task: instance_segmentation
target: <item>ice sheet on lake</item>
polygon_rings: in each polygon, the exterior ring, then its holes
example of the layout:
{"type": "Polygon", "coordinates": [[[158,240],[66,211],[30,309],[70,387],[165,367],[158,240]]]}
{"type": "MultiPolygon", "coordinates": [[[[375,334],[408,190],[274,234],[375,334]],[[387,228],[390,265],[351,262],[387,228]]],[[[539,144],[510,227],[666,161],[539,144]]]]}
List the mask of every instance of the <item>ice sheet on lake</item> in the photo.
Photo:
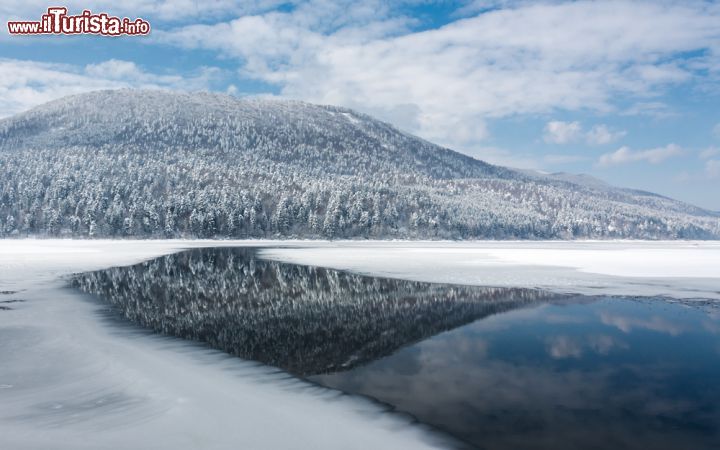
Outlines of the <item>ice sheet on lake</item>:
{"type": "Polygon", "coordinates": [[[487,242],[386,242],[376,243],[338,242],[331,246],[296,248],[269,248],[261,251],[260,256],[272,260],[325,267],[364,274],[422,281],[504,287],[537,287],[565,293],[621,295],[660,296],[682,299],[720,299],[720,241],[674,241],[670,242],[622,241],[601,241],[487,242]]]}
{"type": "Polygon", "coordinates": [[[538,287],[564,292],[659,296],[720,299],[720,241],[472,241],[466,242],[428,241],[267,241],[261,240],[239,241],[187,240],[128,241],[7,240],[0,242],[0,283],[10,286],[23,284],[30,280],[50,280],[66,274],[128,264],[190,248],[220,246],[253,246],[267,247],[260,252],[263,257],[279,261],[320,266],[366,274],[421,281],[493,286],[538,287]]]}
{"type": "Polygon", "coordinates": [[[0,449],[70,449],[149,448],[157,449],[294,448],[389,448],[438,448],[449,442],[405,417],[385,411],[380,405],[302,382],[272,368],[247,362],[187,341],[158,336],[123,323],[114,323],[99,304],[64,286],[58,275],[136,262],[183,248],[208,243],[156,242],[0,241],[0,300],[22,299],[0,315],[0,449]]]}
{"type": "Polygon", "coordinates": [[[0,242],[0,290],[3,300],[22,299],[0,313],[0,448],[40,448],[254,448],[422,448],[442,444],[430,432],[395,415],[384,413],[377,405],[299,382],[280,372],[223,355],[189,343],[107,323],[97,304],[86,301],[76,292],[63,288],[59,277],[72,273],[129,264],[192,247],[249,245],[271,247],[261,252],[266,258],[412,280],[498,286],[539,287],[566,292],[672,296],[680,298],[720,298],[720,242],[446,242],[168,241],[101,241],[18,240],[0,242]]]}

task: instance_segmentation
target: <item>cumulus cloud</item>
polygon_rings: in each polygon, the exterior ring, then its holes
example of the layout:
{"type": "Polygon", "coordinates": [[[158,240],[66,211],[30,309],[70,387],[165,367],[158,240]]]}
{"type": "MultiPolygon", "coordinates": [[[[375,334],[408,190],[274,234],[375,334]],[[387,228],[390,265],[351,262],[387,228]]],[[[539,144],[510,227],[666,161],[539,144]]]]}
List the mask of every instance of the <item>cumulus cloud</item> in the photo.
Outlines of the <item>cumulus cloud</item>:
{"type": "Polygon", "coordinates": [[[648,162],[652,164],[658,164],[669,158],[683,154],[682,148],[675,144],[670,143],[666,146],[645,150],[633,151],[628,147],[624,146],[614,152],[603,154],[599,159],[597,165],[604,167],[642,161],[648,162]]]}
{"type": "Polygon", "coordinates": [[[592,145],[603,145],[613,142],[627,134],[623,131],[613,131],[606,125],[602,124],[596,125],[585,131],[580,123],[576,121],[572,122],[554,121],[550,121],[545,125],[543,138],[545,142],[557,144],[568,144],[582,142],[592,145]]]}
{"type": "MultiPolygon", "coordinates": [[[[667,85],[687,82],[697,75],[685,56],[675,61],[674,56],[696,52],[704,58],[716,58],[716,53],[701,50],[718,47],[720,8],[701,2],[686,3],[613,1],[605,2],[580,1],[555,3],[507,2],[478,2],[483,12],[436,29],[416,31],[411,21],[377,4],[355,10],[354,3],[340,3],[340,15],[333,5],[318,18],[308,13],[308,8],[298,7],[291,11],[252,15],[212,25],[194,25],[156,34],[158,41],[183,47],[210,49],[239,61],[240,74],[277,85],[284,96],[387,112],[383,118],[394,120],[393,111],[399,104],[415,108],[414,116],[403,121],[423,137],[451,144],[485,137],[473,131],[489,119],[520,114],[582,109],[605,112],[619,109],[614,100],[619,95],[648,103],[667,85]],[[345,9],[352,20],[345,18],[345,9]]],[[[588,138],[602,144],[615,138],[608,129],[598,128],[588,138]]],[[[316,3],[312,12],[326,11],[316,3]]]]}
{"type": "Polygon", "coordinates": [[[549,143],[566,144],[576,142],[582,138],[583,134],[581,126],[579,122],[573,122],[551,121],[546,124],[544,131],[544,140],[549,143]]]}
{"type": "Polygon", "coordinates": [[[209,68],[202,68],[192,77],[148,73],[132,62],[112,59],[107,61],[82,67],[71,65],[9,59],[0,59],[0,114],[4,116],[16,113],[45,102],[64,96],[92,90],[130,87],[164,89],[189,89],[193,90],[206,89],[213,78],[217,77],[217,70],[209,68]]]}
{"type": "Polygon", "coordinates": [[[155,81],[164,80],[166,82],[177,82],[182,77],[161,77],[143,72],[134,62],[122,60],[112,59],[100,63],[87,65],[84,70],[85,74],[92,77],[107,80],[138,81],[155,81]]]}
{"type": "Polygon", "coordinates": [[[603,124],[593,126],[586,134],[585,137],[587,142],[592,145],[603,145],[611,143],[625,136],[626,132],[624,131],[613,131],[603,124]]]}
{"type": "MultiPolygon", "coordinates": [[[[480,0],[457,12],[456,20],[442,27],[428,29],[421,16],[408,18],[400,2],[369,1],[277,0],[183,2],[130,0],[110,7],[110,13],[158,18],[148,43],[214,51],[221,58],[237,62],[238,76],[271,84],[280,95],[319,103],[343,105],[364,111],[438,143],[469,153],[489,136],[489,123],[496,119],[526,114],[551,114],[556,111],[613,112],[624,114],[669,114],[668,107],[659,99],[670,85],[698,83],[712,76],[720,78],[720,5],[701,1],[682,2],[613,0],[608,2],[566,1],[480,0]]],[[[7,91],[4,104],[28,106],[52,97],[51,93],[120,85],[182,87],[126,64],[74,68],[36,64],[53,84],[45,88],[21,81],[11,93],[10,83],[0,81],[7,91]],[[104,71],[98,78],[90,73],[104,71]]],[[[616,141],[624,133],[600,124],[582,131],[580,138],[570,133],[565,139],[601,145],[616,141]]],[[[33,18],[48,6],[36,0],[11,0],[0,7],[6,17],[33,18]]],[[[65,2],[71,10],[86,8],[100,11],[108,6],[96,0],[65,2]]],[[[20,62],[18,71],[30,63],[20,62]]]]}

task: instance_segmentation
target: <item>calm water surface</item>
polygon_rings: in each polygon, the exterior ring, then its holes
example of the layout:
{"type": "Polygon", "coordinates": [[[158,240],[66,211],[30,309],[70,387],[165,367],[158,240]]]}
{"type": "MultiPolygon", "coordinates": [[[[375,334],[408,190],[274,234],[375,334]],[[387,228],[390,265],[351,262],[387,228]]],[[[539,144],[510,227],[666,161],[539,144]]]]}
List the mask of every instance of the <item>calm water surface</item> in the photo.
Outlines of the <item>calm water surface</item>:
{"type": "Polygon", "coordinates": [[[272,365],[317,383],[351,393],[369,396],[464,440],[471,447],[497,449],[720,449],[720,310],[708,305],[692,307],[659,299],[643,299],[565,296],[530,289],[486,288],[413,282],[355,275],[339,271],[259,260],[249,249],[201,249],[171,255],[134,266],[81,274],[73,281],[77,286],[110,302],[124,317],[158,332],[200,341],[235,355],[272,365]]]}

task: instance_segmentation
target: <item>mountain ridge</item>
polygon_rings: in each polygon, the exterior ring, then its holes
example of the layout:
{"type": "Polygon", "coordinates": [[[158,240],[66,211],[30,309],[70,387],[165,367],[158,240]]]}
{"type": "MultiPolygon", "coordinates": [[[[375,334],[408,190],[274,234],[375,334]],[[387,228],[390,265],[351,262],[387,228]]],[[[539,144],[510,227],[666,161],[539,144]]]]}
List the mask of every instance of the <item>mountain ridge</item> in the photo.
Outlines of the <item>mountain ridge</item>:
{"type": "MultiPolygon", "coordinates": [[[[67,133],[66,129],[41,129],[43,121],[49,125],[70,108],[74,116],[76,110],[87,104],[104,107],[85,113],[104,126],[111,122],[127,122],[129,118],[122,115],[130,112],[141,120],[153,119],[153,108],[161,107],[183,126],[200,119],[201,125],[213,127],[228,120],[239,120],[254,124],[261,123],[274,115],[284,114],[286,124],[303,126],[303,113],[316,119],[323,114],[326,121],[331,120],[347,134],[357,127],[374,137],[381,133],[393,133],[417,144],[422,151],[428,148],[447,154],[451,153],[463,163],[485,170],[506,170],[501,168],[439,146],[400,130],[388,123],[376,120],[367,115],[346,108],[328,105],[317,105],[297,100],[252,98],[242,99],[222,94],[205,92],[191,93],[163,91],[122,89],[118,90],[106,90],[68,96],[36,107],[12,117],[0,120],[0,149],[6,146],[7,138],[14,131],[12,125],[20,121],[31,122],[33,132],[43,131],[47,133],[55,131],[67,133]],[[376,125],[372,130],[363,129],[362,125],[369,123],[376,125]],[[151,105],[151,108],[143,108],[143,103],[151,105]],[[136,97],[143,97],[139,103],[136,97]],[[209,104],[212,108],[203,108],[209,104]]],[[[116,135],[100,134],[83,137],[74,141],[70,138],[63,145],[102,145],[108,143],[124,130],[115,128],[116,135]]],[[[143,135],[129,136],[124,139],[140,139],[143,135]]],[[[228,147],[231,143],[219,143],[221,147],[228,147]]],[[[165,136],[169,145],[174,141],[165,136]]],[[[35,143],[31,136],[28,143],[35,143]]]]}
{"type": "Polygon", "coordinates": [[[0,235],[68,235],[80,237],[298,237],[349,238],[530,238],[686,238],[719,239],[720,221],[716,213],[652,193],[613,187],[588,176],[565,174],[533,174],[488,163],[423,140],[388,124],[347,108],[276,99],[241,99],[221,94],[131,90],[96,91],[65,97],[0,121],[0,165],[7,174],[0,181],[0,235]]]}

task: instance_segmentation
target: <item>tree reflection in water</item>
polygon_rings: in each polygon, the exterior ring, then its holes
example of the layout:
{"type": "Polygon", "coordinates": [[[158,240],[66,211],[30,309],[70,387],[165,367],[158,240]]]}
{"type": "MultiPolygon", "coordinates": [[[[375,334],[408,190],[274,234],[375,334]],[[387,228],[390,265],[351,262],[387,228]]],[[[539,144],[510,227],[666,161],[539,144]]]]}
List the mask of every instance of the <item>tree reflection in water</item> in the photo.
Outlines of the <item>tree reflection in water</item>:
{"type": "Polygon", "coordinates": [[[329,373],[350,369],[393,353],[399,348],[490,315],[558,298],[557,295],[530,289],[474,287],[426,283],[356,275],[335,270],[259,260],[252,249],[226,248],[222,249],[197,249],[167,256],[132,266],[108,269],[75,276],[74,284],[84,291],[105,298],[127,318],[157,332],[203,342],[234,355],[278,367],[299,376],[329,373]]]}

